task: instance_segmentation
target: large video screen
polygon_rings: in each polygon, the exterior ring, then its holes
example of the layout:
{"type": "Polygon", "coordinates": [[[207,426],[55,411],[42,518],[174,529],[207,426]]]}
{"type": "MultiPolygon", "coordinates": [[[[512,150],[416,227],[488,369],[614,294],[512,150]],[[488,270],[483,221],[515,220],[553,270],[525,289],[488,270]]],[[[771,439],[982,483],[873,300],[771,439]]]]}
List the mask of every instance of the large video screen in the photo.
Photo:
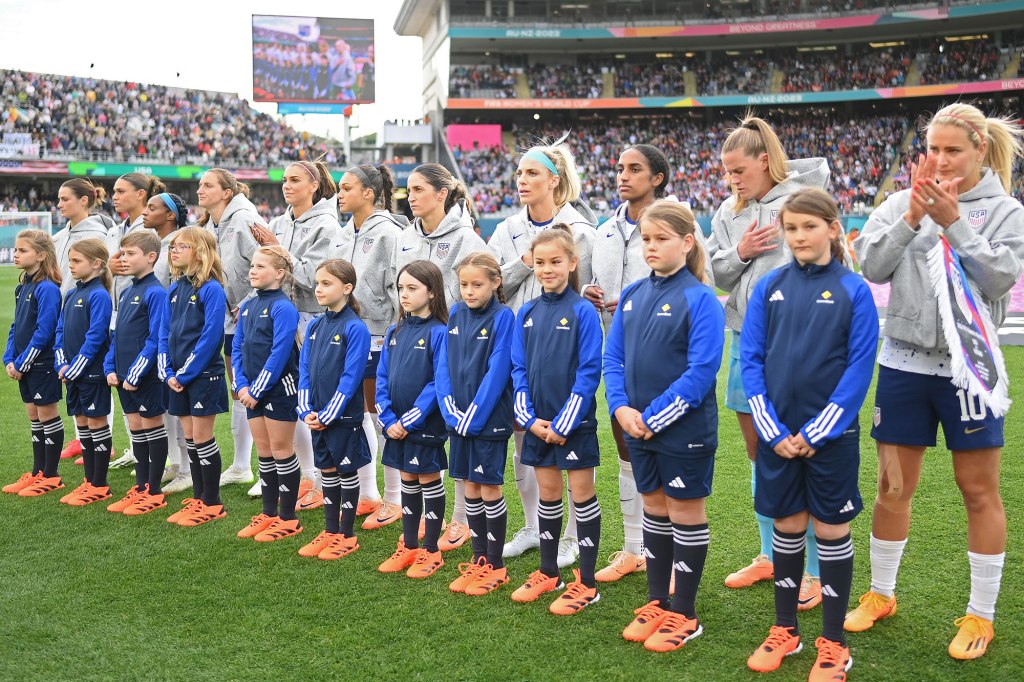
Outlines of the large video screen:
{"type": "Polygon", "coordinates": [[[374,102],[375,96],[374,29],[373,20],[363,19],[253,15],[253,88],[255,101],[262,102],[354,104],[374,102]]]}

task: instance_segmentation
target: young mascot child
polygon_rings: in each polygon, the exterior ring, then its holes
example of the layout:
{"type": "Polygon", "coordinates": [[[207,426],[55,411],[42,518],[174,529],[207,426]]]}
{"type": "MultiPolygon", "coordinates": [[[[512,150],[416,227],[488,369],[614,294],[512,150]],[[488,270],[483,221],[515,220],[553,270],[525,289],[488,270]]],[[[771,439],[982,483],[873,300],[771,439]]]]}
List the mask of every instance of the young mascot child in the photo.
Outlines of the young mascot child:
{"type": "Polygon", "coordinates": [[[149,230],[136,230],[127,234],[119,243],[120,265],[130,279],[128,287],[122,292],[110,347],[104,365],[108,385],[117,389],[122,408],[127,420],[135,459],[135,484],[122,499],[108,506],[108,511],[136,516],[167,506],[161,484],[168,453],[168,441],[162,415],[166,412],[167,388],[158,377],[157,360],[162,319],[167,303],[167,292],[154,273],[154,266],[161,249],[161,237],[149,230]]]}
{"type": "Polygon", "coordinates": [[[468,255],[457,267],[462,300],[451,309],[448,325],[448,351],[435,376],[439,407],[449,428],[451,477],[465,481],[467,517],[471,532],[473,563],[460,565],[461,576],[450,584],[450,590],[473,596],[488,594],[508,581],[503,555],[507,526],[507,507],[502,493],[508,440],[512,436],[513,422],[511,379],[511,345],[515,316],[503,302],[501,271],[496,259],[487,252],[468,255]]]}
{"type": "Polygon", "coordinates": [[[441,269],[429,261],[419,260],[404,266],[398,276],[398,296],[402,310],[397,323],[387,330],[377,371],[376,392],[376,407],[386,438],[383,459],[385,465],[400,470],[402,477],[403,534],[396,553],[380,565],[381,572],[396,572],[408,568],[407,575],[412,578],[425,578],[437,571],[444,563],[438,544],[445,511],[445,492],[440,472],[448,467],[443,444],[447,439],[445,422],[437,406],[435,377],[446,351],[448,312],[441,269]],[[418,549],[418,534],[421,513],[425,521],[424,547],[418,549]]]}
{"type": "Polygon", "coordinates": [[[663,652],[677,649],[703,632],[694,604],[710,541],[704,500],[710,495],[718,428],[715,382],[724,343],[724,312],[712,289],[702,283],[705,263],[694,236],[696,222],[688,209],[677,203],[661,199],[646,210],[640,222],[646,260],[653,271],[650,276],[629,286],[622,293],[605,346],[604,371],[609,410],[626,434],[638,492],[644,497],[644,534],[649,604],[636,610],[637,617],[623,632],[624,639],[644,642],[646,649],[663,652]],[[671,572],[675,572],[675,597],[668,600],[671,572]]]}
{"type": "Polygon", "coordinates": [[[190,528],[225,517],[227,513],[220,499],[221,454],[214,436],[214,418],[228,409],[222,350],[224,343],[224,320],[228,303],[222,284],[224,276],[213,233],[203,228],[193,227],[177,231],[170,246],[172,277],[177,277],[168,291],[168,302],[162,319],[158,371],[169,388],[168,411],[179,418],[185,435],[191,466],[194,496],[183,501],[185,507],[168,518],[169,522],[190,528]]]}
{"type": "Polygon", "coordinates": [[[15,313],[3,359],[8,376],[16,381],[30,422],[33,456],[32,468],[15,482],[3,487],[3,492],[28,497],[35,497],[64,487],[57,469],[64,437],[63,423],[58,413],[57,403],[61,397],[61,386],[54,365],[53,351],[56,329],[61,307],[60,283],[61,279],[53,241],[47,233],[37,230],[24,230],[16,237],[14,258],[16,267],[23,272],[15,292],[15,313]]]}
{"type": "Polygon", "coordinates": [[[359,303],[352,294],[357,280],[354,267],[348,261],[333,259],[321,264],[316,273],[316,298],[327,311],[310,322],[299,360],[299,377],[298,416],[312,429],[315,461],[322,474],[326,530],[298,551],[301,556],[336,560],[359,549],[354,527],[359,496],[358,469],[371,461],[369,446],[362,425],[364,410],[362,382],[370,346],[370,334],[365,324],[359,317],[359,303]]]}
{"type": "Polygon", "coordinates": [[[749,298],[742,337],[742,368],[744,385],[759,438],[755,508],[758,513],[774,519],[774,570],[776,617],[767,639],[748,659],[749,668],[763,673],[777,669],[785,657],[799,652],[803,646],[796,620],[808,522],[812,520],[820,555],[824,630],[817,642],[818,656],[809,676],[810,681],[842,681],[852,662],[843,632],[843,622],[851,588],[854,552],[849,523],[863,507],[858,488],[860,430],[857,417],[871,381],[878,336],[878,318],[869,286],[843,264],[843,235],[835,202],[823,190],[808,187],[791,194],[781,208],[779,218],[793,261],[761,278],[749,298]]]}
{"type": "Polygon", "coordinates": [[[108,416],[110,412],[110,392],[104,379],[103,361],[109,347],[109,325],[112,312],[112,303],[109,292],[112,285],[112,276],[107,266],[109,255],[103,240],[89,238],[75,243],[68,252],[70,273],[77,282],[75,287],[67,292],[57,327],[54,347],[55,365],[59,377],[67,386],[66,400],[69,415],[74,417],[81,436],[85,479],[82,485],[63,497],[61,501],[72,506],[83,506],[109,498],[111,494],[107,480],[112,442],[108,416]]]}
{"type": "Polygon", "coordinates": [[[531,250],[534,272],[542,287],[541,296],[524,304],[517,315],[512,351],[516,422],[526,430],[521,462],[534,468],[540,492],[539,512],[540,566],[511,597],[516,602],[532,602],[543,594],[564,587],[557,562],[558,544],[562,529],[562,470],[567,472],[571,494],[570,504],[575,506],[581,560],[579,569],[574,569],[576,579],[548,608],[555,615],[573,615],[600,598],[596,587],[595,572],[600,536],[601,514],[594,487],[595,468],[599,462],[595,394],[600,382],[603,332],[597,310],[577,293],[577,247],[570,225],[560,223],[534,237],[531,250]]]}
{"type": "Polygon", "coordinates": [[[258,543],[285,539],[302,531],[296,512],[301,476],[300,465],[294,450],[297,398],[298,350],[296,339],[299,323],[299,311],[283,288],[291,285],[292,263],[287,251],[279,246],[262,246],[253,254],[249,278],[258,295],[242,305],[234,337],[231,357],[234,367],[232,388],[248,412],[248,421],[258,453],[263,511],[237,534],[242,538],[254,538],[258,543]]]}

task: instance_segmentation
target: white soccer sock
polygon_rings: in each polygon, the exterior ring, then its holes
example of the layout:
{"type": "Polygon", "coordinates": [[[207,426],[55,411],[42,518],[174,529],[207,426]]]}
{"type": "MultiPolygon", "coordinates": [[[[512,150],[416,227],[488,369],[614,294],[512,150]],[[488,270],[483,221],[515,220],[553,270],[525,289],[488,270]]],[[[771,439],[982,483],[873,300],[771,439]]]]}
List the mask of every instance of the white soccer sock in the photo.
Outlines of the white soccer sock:
{"type": "Polygon", "coordinates": [[[578,534],[575,504],[573,503],[572,490],[566,479],[566,497],[568,510],[563,533],[563,537],[578,539],[578,534]]]}
{"type": "Polygon", "coordinates": [[[168,439],[168,459],[167,461],[169,465],[178,465],[180,471],[181,457],[181,452],[175,446],[175,442],[176,433],[175,426],[177,418],[165,412],[162,418],[163,423],[168,439]]]}
{"type": "Polygon", "coordinates": [[[522,502],[525,526],[534,529],[538,529],[539,490],[535,474],[531,467],[521,463],[521,455],[525,433],[520,431],[514,431],[514,442],[515,450],[513,458],[515,479],[516,485],[522,502]]]}
{"type": "Polygon", "coordinates": [[[78,424],[72,418],[72,423],[74,428],[75,436],[75,440],[79,440],[80,442],[80,434],[78,424]]]}
{"type": "Polygon", "coordinates": [[[994,620],[996,602],[999,594],[1005,557],[1005,553],[990,555],[968,552],[971,574],[971,586],[969,603],[967,609],[967,614],[972,614],[991,621],[994,620]]]}
{"type": "Polygon", "coordinates": [[[633,476],[631,462],[619,459],[619,472],[618,479],[620,494],[620,503],[623,517],[624,535],[624,551],[636,555],[642,555],[643,550],[642,509],[641,499],[637,491],[635,480],[633,476]]]}
{"type": "MultiPolygon", "coordinates": [[[[130,439],[131,429],[129,425],[129,421],[127,415],[123,415],[123,421],[125,429],[125,433],[129,435],[129,450],[135,457],[133,441],[130,439]]],[[[113,408],[111,408],[110,423],[113,424],[113,408]]]]}
{"type": "Polygon", "coordinates": [[[253,441],[251,432],[248,423],[246,407],[240,401],[232,401],[231,410],[231,427],[234,445],[233,460],[231,467],[237,471],[252,471],[252,457],[253,441]]]}
{"type": "Polygon", "coordinates": [[[466,514],[465,489],[465,482],[459,478],[454,481],[454,500],[452,516],[451,518],[453,522],[457,522],[468,526],[468,522],[466,514]]]}
{"type": "Polygon", "coordinates": [[[377,480],[377,450],[378,444],[376,431],[374,425],[375,420],[374,413],[365,412],[363,418],[362,427],[368,443],[371,456],[371,462],[357,470],[360,483],[360,496],[370,500],[380,500],[380,495],[377,480]]]}
{"type": "Polygon", "coordinates": [[[311,431],[308,426],[304,421],[299,420],[296,425],[294,440],[294,449],[300,465],[301,473],[302,477],[315,483],[319,487],[317,474],[317,470],[314,464],[314,459],[313,448],[311,438],[311,431]]]}
{"type": "Polygon", "coordinates": [[[390,467],[384,466],[384,491],[383,498],[385,502],[395,505],[401,506],[401,489],[402,483],[400,470],[390,467]]]}
{"type": "Polygon", "coordinates": [[[892,597],[894,593],[898,571],[907,540],[891,541],[878,539],[872,533],[870,540],[871,590],[885,597],[892,597]]]}

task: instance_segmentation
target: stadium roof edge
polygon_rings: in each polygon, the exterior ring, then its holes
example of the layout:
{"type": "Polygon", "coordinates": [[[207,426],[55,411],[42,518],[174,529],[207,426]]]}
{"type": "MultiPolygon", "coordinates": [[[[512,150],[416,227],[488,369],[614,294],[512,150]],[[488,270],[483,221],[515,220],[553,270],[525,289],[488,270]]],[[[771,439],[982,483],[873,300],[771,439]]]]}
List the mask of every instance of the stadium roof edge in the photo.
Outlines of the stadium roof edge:
{"type": "Polygon", "coordinates": [[[423,24],[437,14],[445,0],[404,0],[394,22],[394,29],[397,34],[405,36],[423,36],[423,24]]]}

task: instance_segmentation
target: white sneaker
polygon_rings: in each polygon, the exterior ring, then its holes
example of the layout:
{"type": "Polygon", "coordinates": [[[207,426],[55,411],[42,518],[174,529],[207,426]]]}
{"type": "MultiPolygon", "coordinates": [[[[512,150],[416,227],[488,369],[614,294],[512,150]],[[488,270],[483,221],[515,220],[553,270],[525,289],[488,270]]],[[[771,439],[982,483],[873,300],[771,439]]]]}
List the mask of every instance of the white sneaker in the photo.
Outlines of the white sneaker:
{"type": "Polygon", "coordinates": [[[537,530],[530,527],[524,527],[515,533],[512,539],[505,544],[503,550],[503,558],[510,558],[519,556],[532,549],[539,549],[539,539],[537,530]]]}
{"type": "Polygon", "coordinates": [[[192,489],[192,481],[190,473],[178,473],[170,482],[162,486],[162,491],[169,494],[181,492],[192,489]]]}
{"type": "Polygon", "coordinates": [[[180,469],[180,464],[168,464],[165,469],[161,478],[161,483],[166,483],[174,480],[178,476],[180,469]]]}
{"type": "Polygon", "coordinates": [[[109,465],[111,469],[119,469],[134,466],[137,462],[137,460],[133,454],[131,448],[126,448],[122,456],[119,458],[113,461],[109,465]]]}
{"type": "Polygon", "coordinates": [[[254,479],[254,473],[250,470],[240,470],[230,467],[221,473],[220,482],[221,486],[236,484],[246,484],[251,483],[254,479]]]}
{"type": "Polygon", "coordinates": [[[262,491],[261,480],[257,476],[254,485],[248,490],[247,495],[250,497],[261,497],[262,491]]]}
{"type": "Polygon", "coordinates": [[[569,536],[564,536],[559,540],[557,562],[558,568],[565,568],[574,564],[577,560],[579,556],[579,547],[577,539],[569,536]]]}

